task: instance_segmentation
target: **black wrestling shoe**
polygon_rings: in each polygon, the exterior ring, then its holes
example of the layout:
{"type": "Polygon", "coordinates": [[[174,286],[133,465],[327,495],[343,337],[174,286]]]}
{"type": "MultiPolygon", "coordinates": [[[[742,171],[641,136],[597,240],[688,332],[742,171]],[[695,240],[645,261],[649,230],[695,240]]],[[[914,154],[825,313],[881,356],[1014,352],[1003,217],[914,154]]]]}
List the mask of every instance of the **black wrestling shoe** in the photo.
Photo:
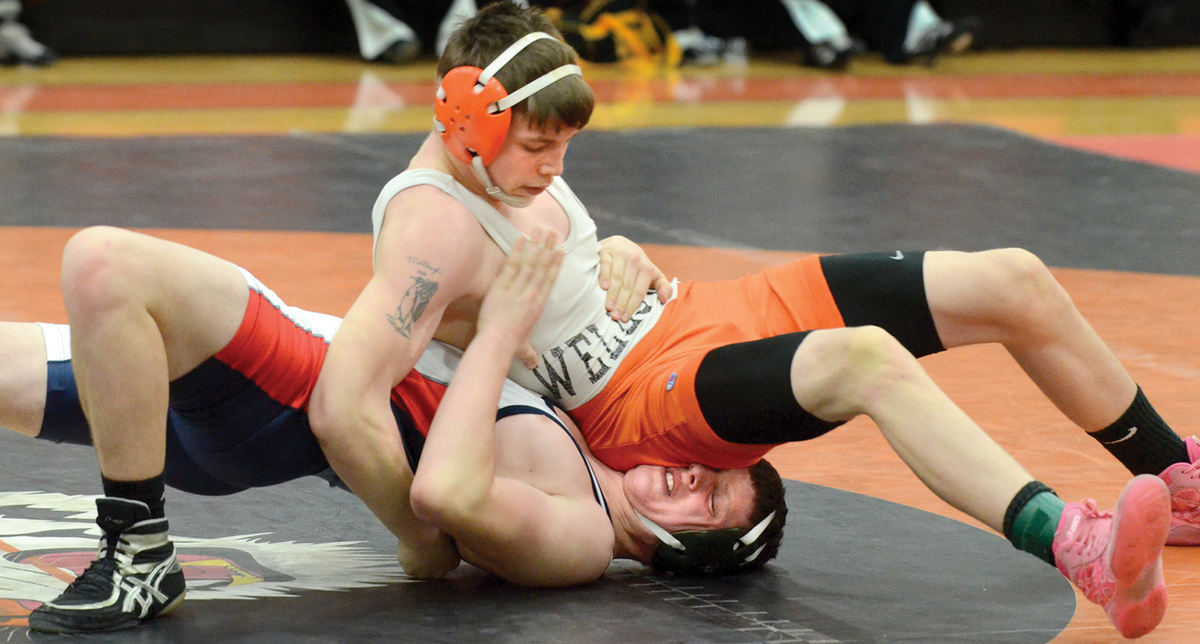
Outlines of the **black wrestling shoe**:
{"type": "Polygon", "coordinates": [[[380,62],[402,65],[413,62],[421,53],[421,46],[419,41],[401,38],[391,44],[380,54],[373,60],[380,62]]]}
{"type": "Polygon", "coordinates": [[[854,46],[844,49],[838,49],[832,43],[823,41],[809,46],[805,49],[802,64],[809,67],[834,71],[842,71],[846,69],[851,59],[859,53],[854,46]]]}
{"type": "Polygon", "coordinates": [[[149,508],[141,502],[109,497],[97,499],[98,515],[97,522],[103,530],[97,559],[58,597],[34,610],[29,617],[29,625],[32,631],[60,633],[77,633],[115,630],[133,627],[143,620],[168,612],[183,600],[186,589],[184,575],[176,559],[174,545],[167,537],[168,521],[164,518],[150,518],[149,508]]]}
{"type": "Polygon", "coordinates": [[[26,27],[20,23],[10,21],[0,22],[0,64],[7,66],[20,64],[36,66],[47,66],[55,62],[58,58],[57,54],[42,44],[33,39],[26,27]]]}
{"type": "Polygon", "coordinates": [[[981,26],[980,20],[972,16],[955,21],[942,21],[928,30],[919,40],[915,49],[904,54],[900,60],[888,60],[896,63],[917,62],[932,65],[940,55],[957,55],[965,52],[973,46],[981,26]]]}

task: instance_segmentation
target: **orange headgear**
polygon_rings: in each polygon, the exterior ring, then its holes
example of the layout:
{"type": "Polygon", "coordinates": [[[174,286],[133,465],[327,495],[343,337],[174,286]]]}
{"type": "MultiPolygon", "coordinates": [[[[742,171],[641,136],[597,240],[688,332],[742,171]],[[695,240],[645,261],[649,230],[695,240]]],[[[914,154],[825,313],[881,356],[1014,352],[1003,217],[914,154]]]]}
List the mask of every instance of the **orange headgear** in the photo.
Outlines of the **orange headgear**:
{"type": "Polygon", "coordinates": [[[524,36],[512,44],[484,69],[471,66],[461,66],[451,69],[444,77],[438,89],[435,104],[435,126],[450,151],[458,158],[466,163],[488,165],[496,158],[507,135],[511,120],[510,108],[564,77],[583,74],[579,66],[572,64],[560,66],[511,93],[507,91],[495,77],[496,73],[532,42],[543,39],[555,39],[545,32],[534,32],[524,36]]]}

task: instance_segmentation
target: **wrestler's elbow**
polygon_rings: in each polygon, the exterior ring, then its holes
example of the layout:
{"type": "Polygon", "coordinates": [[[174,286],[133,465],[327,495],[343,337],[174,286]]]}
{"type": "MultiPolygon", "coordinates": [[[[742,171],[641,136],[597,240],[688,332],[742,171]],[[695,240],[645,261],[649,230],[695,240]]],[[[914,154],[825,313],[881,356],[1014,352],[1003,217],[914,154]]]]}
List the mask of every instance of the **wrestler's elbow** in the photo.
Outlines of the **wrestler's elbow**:
{"type": "Polygon", "coordinates": [[[476,491],[477,485],[464,484],[455,477],[432,471],[438,468],[425,468],[423,463],[413,481],[410,493],[410,501],[414,514],[420,519],[444,531],[452,533],[466,522],[472,521],[479,516],[480,503],[483,495],[476,491]]]}
{"type": "Polygon", "coordinates": [[[363,407],[343,392],[327,387],[321,387],[319,382],[309,402],[307,411],[311,431],[322,446],[338,443],[341,437],[352,435],[354,426],[363,424],[363,407]]]}
{"type": "Polygon", "coordinates": [[[444,485],[439,485],[434,476],[423,476],[422,468],[418,468],[419,473],[414,477],[410,493],[410,501],[413,511],[417,518],[439,528],[444,530],[443,524],[453,512],[452,507],[454,503],[451,491],[444,485]]]}
{"type": "Polygon", "coordinates": [[[437,579],[445,576],[458,567],[461,559],[454,541],[449,535],[435,528],[427,526],[414,531],[400,540],[398,551],[398,562],[409,576],[421,579],[437,579]]]}

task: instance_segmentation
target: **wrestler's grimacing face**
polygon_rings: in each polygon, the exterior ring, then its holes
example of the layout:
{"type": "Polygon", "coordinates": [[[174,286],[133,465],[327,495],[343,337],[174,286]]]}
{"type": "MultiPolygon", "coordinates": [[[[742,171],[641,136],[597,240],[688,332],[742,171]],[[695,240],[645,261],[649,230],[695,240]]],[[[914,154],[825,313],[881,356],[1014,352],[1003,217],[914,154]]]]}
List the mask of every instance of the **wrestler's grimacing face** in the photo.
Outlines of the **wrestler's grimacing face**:
{"type": "Polygon", "coordinates": [[[657,523],[669,532],[692,529],[713,529],[749,526],[755,494],[748,469],[715,470],[702,465],[694,464],[683,468],[641,465],[626,471],[623,482],[624,490],[634,509],[657,523]]]}

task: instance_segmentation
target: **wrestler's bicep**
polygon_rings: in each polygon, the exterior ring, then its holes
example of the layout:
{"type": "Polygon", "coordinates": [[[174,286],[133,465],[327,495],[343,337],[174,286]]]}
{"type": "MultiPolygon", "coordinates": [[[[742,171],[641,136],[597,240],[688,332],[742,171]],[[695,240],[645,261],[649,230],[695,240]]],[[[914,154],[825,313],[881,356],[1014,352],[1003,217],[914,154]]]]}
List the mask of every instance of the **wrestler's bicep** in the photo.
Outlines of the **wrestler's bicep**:
{"type": "Polygon", "coordinates": [[[384,320],[401,337],[413,337],[419,325],[440,321],[440,315],[450,303],[480,288],[483,250],[490,243],[474,217],[459,204],[441,194],[415,190],[413,194],[402,193],[390,205],[375,248],[373,282],[383,285],[376,303],[383,307],[384,320]]]}
{"type": "Polygon", "coordinates": [[[496,477],[487,501],[476,517],[447,530],[455,537],[464,559],[488,569],[515,583],[533,586],[563,586],[590,582],[602,575],[611,561],[613,542],[612,525],[602,508],[591,498],[547,494],[523,481],[505,477],[496,477]]]}

